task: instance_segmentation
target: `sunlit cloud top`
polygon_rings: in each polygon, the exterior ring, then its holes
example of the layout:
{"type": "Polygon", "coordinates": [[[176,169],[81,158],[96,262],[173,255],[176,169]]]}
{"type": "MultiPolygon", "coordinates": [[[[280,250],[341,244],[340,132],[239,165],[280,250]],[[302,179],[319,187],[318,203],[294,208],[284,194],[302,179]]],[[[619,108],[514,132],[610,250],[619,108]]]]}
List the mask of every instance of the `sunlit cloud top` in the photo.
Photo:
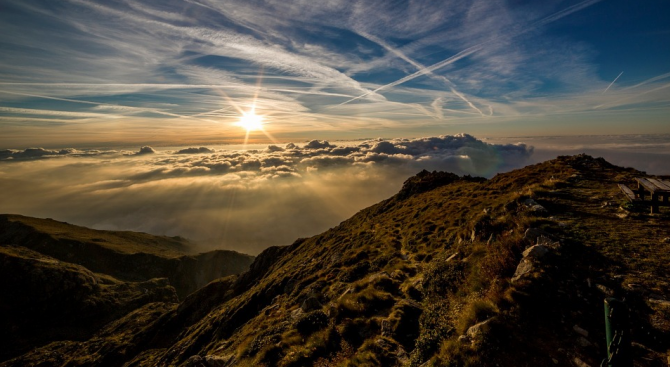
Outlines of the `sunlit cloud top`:
{"type": "Polygon", "coordinates": [[[624,0],[546,1],[538,2],[436,1],[235,1],[189,0],[148,1],[134,0],[68,0],[53,2],[33,0],[6,0],[0,7],[0,148],[24,149],[31,146],[96,145],[143,142],[160,144],[240,142],[247,133],[237,124],[243,111],[253,110],[263,118],[263,131],[250,132],[249,140],[291,140],[297,138],[357,138],[375,136],[420,136],[465,131],[490,134],[592,133],[669,132],[665,122],[670,110],[670,4],[662,0],[650,0],[641,5],[624,0]]]}
{"type": "Polygon", "coordinates": [[[490,144],[465,134],[409,139],[375,139],[345,143],[314,140],[308,142],[265,145],[245,150],[221,149],[206,147],[178,147],[174,149],[160,149],[146,146],[129,151],[74,149],[32,149],[0,151],[0,205],[7,212],[39,217],[50,217],[100,229],[134,230],[166,235],[182,235],[212,247],[227,248],[255,254],[269,246],[291,244],[296,238],[319,233],[347,218],[363,207],[387,198],[397,192],[408,177],[422,170],[447,170],[455,173],[489,177],[499,172],[524,166],[532,155],[533,148],[523,144],[490,144]]]}

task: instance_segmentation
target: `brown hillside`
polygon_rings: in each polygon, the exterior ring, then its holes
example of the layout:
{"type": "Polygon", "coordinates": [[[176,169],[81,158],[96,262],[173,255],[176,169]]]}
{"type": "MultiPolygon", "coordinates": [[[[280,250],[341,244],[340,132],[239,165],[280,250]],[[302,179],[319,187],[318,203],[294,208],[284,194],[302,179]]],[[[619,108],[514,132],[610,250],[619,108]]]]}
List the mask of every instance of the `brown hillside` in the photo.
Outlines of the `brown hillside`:
{"type": "Polygon", "coordinates": [[[230,251],[219,250],[198,254],[191,253],[193,247],[187,240],[180,237],[157,236],[138,232],[108,231],[95,230],[49,219],[32,218],[18,215],[0,215],[0,245],[14,245],[28,248],[61,261],[81,265],[92,271],[109,275],[125,281],[145,281],[155,278],[168,278],[171,285],[175,287],[181,299],[216,278],[240,273],[247,270],[253,260],[252,256],[230,251]]]}
{"type": "Polygon", "coordinates": [[[670,213],[665,207],[659,215],[625,205],[616,185],[643,173],[610,165],[605,160],[582,155],[563,157],[496,176],[490,180],[424,172],[408,180],[398,195],[364,210],[330,230],[287,247],[273,247],[260,254],[245,275],[217,280],[189,296],[178,308],[163,304],[147,305],[105,327],[89,341],[52,343],[1,365],[8,366],[39,365],[222,366],[598,366],[605,354],[603,298],[613,296],[625,300],[631,310],[632,344],[635,366],[667,366],[670,332],[670,213]]]}

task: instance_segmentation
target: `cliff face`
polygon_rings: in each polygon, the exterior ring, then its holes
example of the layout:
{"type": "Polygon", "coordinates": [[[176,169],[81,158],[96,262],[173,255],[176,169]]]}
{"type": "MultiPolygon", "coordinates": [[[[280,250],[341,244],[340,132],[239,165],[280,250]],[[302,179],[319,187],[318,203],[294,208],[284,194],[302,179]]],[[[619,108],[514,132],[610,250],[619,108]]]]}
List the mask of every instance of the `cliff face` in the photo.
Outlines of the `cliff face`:
{"type": "Polygon", "coordinates": [[[670,330],[670,273],[670,212],[651,215],[643,209],[622,210],[616,182],[630,183],[640,172],[611,165],[603,160],[581,155],[556,159],[500,175],[488,180],[427,171],[409,179],[399,194],[362,211],[340,225],[312,238],[298,240],[290,246],[269,248],[259,255],[246,273],[215,280],[191,294],[179,306],[165,302],[148,304],[108,324],[87,340],[54,342],[6,362],[4,366],[40,365],[215,366],[510,366],[597,365],[604,356],[603,298],[612,296],[625,299],[630,309],[632,343],[636,366],[665,366],[670,330]]]}

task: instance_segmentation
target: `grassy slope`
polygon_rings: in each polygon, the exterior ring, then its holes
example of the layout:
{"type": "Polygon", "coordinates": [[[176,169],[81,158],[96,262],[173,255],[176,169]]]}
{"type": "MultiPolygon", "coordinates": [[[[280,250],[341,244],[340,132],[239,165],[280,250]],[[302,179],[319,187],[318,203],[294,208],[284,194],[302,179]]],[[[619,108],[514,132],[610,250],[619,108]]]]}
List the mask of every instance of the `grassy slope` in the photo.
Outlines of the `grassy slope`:
{"type": "Polygon", "coordinates": [[[668,210],[656,216],[637,211],[622,219],[616,182],[628,182],[641,173],[586,156],[561,158],[500,175],[488,181],[432,175],[414,177],[399,195],[366,209],[331,230],[284,248],[273,248],[258,256],[249,273],[208,286],[190,297],[177,309],[151,310],[153,318],[134,317],[148,322],[140,327],[127,318],[118,321],[118,327],[85,343],[46,346],[7,365],[34,363],[57,356],[88,361],[96,344],[102,350],[128,350],[113,361],[118,364],[126,360],[129,365],[256,365],[303,366],[386,365],[503,366],[572,365],[577,359],[595,367],[604,354],[602,298],[611,295],[626,299],[632,310],[634,350],[638,366],[664,366],[670,333],[668,305],[661,300],[670,298],[668,264],[670,260],[668,210]],[[528,228],[542,228],[556,243],[521,281],[510,281],[525,249],[535,242],[523,236],[528,228]],[[548,209],[548,214],[533,213],[523,202],[531,197],[548,209]],[[127,334],[137,335],[130,343],[117,341],[127,334]],[[589,333],[585,337],[575,331],[575,325],[589,333]],[[437,181],[444,185],[425,192],[437,181]]]}
{"type": "Polygon", "coordinates": [[[178,237],[157,236],[139,232],[119,231],[104,231],[91,229],[49,219],[34,218],[18,215],[0,215],[2,222],[18,223],[30,228],[36,232],[46,234],[58,241],[77,243],[90,243],[117,252],[125,254],[135,254],[140,253],[151,254],[164,257],[176,257],[191,253],[191,244],[185,239],[178,237]]]}
{"type": "Polygon", "coordinates": [[[219,250],[198,254],[191,253],[193,246],[185,238],[158,236],[138,232],[108,231],[95,230],[49,219],[32,218],[18,215],[0,215],[0,245],[19,245],[66,262],[82,265],[92,271],[109,275],[127,281],[144,281],[154,278],[169,278],[171,284],[176,288],[178,295],[182,298],[216,278],[239,273],[245,271],[253,260],[252,256],[231,251],[219,250]]]}
{"type": "Polygon", "coordinates": [[[156,279],[144,282],[123,282],[106,275],[93,273],[82,266],[63,262],[22,247],[10,246],[0,246],[0,295],[0,338],[3,342],[0,348],[0,361],[24,353],[35,347],[56,340],[68,339],[85,340],[104,325],[146,304],[156,302],[176,303],[178,299],[174,288],[169,285],[167,279],[156,279]]]}

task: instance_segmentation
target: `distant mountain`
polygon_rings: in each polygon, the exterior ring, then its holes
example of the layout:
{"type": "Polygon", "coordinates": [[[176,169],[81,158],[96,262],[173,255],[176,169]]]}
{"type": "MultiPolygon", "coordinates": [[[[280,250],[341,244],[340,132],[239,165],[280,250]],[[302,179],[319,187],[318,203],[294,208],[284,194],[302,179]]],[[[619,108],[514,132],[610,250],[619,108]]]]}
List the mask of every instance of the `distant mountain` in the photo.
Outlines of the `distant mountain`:
{"type": "Polygon", "coordinates": [[[13,246],[0,246],[0,317],[0,335],[3,340],[0,357],[4,359],[27,352],[31,347],[55,340],[72,339],[76,340],[89,338],[92,334],[106,324],[146,304],[154,302],[173,303],[179,302],[175,290],[166,279],[153,279],[142,282],[123,282],[109,276],[92,272],[84,267],[54,259],[23,247],[13,246]]]}
{"type": "Polygon", "coordinates": [[[175,304],[195,290],[220,277],[241,273],[248,269],[254,258],[237,252],[220,250],[197,254],[190,254],[192,246],[187,240],[177,237],[153,236],[145,233],[95,230],[49,219],[41,219],[15,215],[0,215],[0,329],[0,361],[19,355],[35,347],[56,340],[87,340],[103,326],[147,304],[156,302],[175,304]]]}
{"type": "Polygon", "coordinates": [[[61,340],[36,349],[0,365],[5,366],[501,366],[598,366],[605,353],[603,298],[612,296],[625,300],[630,310],[632,352],[636,366],[666,366],[670,329],[670,213],[666,208],[658,215],[625,203],[616,183],[631,183],[641,172],[612,165],[603,160],[583,155],[559,158],[496,176],[490,180],[425,171],[407,180],[399,194],[366,209],[324,233],[283,247],[272,247],[259,254],[245,273],[218,279],[195,291],[177,305],[165,301],[146,304],[102,327],[88,340],[61,340]]]}
{"type": "Polygon", "coordinates": [[[91,271],[110,275],[118,279],[129,281],[144,281],[154,278],[168,278],[171,285],[175,287],[178,295],[182,298],[216,278],[240,273],[246,270],[253,261],[253,257],[232,251],[219,250],[193,255],[193,245],[183,238],[159,236],[136,232],[95,230],[49,219],[32,218],[18,215],[0,215],[0,244],[21,246],[65,262],[82,265],[91,271]]]}

